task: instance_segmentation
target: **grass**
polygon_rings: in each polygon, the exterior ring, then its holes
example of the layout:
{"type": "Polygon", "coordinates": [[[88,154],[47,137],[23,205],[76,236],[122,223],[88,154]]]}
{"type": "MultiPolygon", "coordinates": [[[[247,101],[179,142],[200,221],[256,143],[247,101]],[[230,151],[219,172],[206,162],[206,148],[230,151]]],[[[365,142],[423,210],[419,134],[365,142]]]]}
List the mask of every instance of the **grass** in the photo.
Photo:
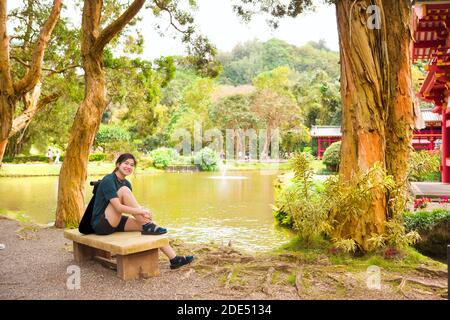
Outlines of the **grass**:
{"type": "Polygon", "coordinates": [[[326,167],[321,160],[314,160],[311,162],[311,166],[315,173],[318,173],[324,170],[326,170],[326,167]]]}
{"type": "Polygon", "coordinates": [[[24,223],[28,223],[32,221],[31,220],[29,216],[22,212],[20,212],[4,209],[0,209],[0,215],[8,218],[14,220],[24,223]]]}
{"type": "MultiPolygon", "coordinates": [[[[4,164],[0,170],[0,177],[16,177],[39,176],[58,176],[61,168],[61,164],[32,163],[25,164],[4,164]]],[[[112,172],[114,165],[110,162],[90,162],[88,165],[88,175],[104,175],[112,172]]],[[[149,168],[143,169],[138,166],[136,169],[136,174],[147,173],[151,173],[160,172],[160,170],[153,168],[149,168]]]]}
{"type": "MultiPolygon", "coordinates": [[[[364,271],[370,266],[375,265],[383,269],[391,271],[400,271],[408,269],[414,269],[420,265],[424,264],[438,269],[447,270],[447,265],[423,255],[413,248],[409,247],[402,250],[400,256],[394,259],[387,259],[383,257],[382,253],[368,253],[361,257],[355,257],[351,254],[343,253],[331,254],[330,249],[334,246],[331,242],[325,239],[317,238],[308,246],[298,237],[294,237],[289,243],[273,251],[274,254],[279,254],[285,252],[293,253],[302,261],[306,263],[312,263],[327,255],[332,265],[336,266],[338,265],[345,266],[346,270],[351,271],[364,271]]],[[[288,279],[288,282],[295,281],[295,279],[288,279]]]]}

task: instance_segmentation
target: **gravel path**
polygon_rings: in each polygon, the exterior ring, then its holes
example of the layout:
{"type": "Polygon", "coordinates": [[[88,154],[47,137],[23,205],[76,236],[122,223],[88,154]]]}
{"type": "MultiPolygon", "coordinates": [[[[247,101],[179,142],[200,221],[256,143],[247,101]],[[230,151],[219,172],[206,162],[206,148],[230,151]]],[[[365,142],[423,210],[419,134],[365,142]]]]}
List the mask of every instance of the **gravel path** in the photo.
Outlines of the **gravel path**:
{"type": "MultiPolygon", "coordinates": [[[[68,276],[67,267],[75,264],[71,250],[71,241],[64,239],[62,231],[54,228],[35,229],[23,228],[18,222],[0,218],[0,243],[5,244],[5,249],[0,250],[0,299],[194,299],[204,297],[216,284],[214,280],[203,279],[201,282],[197,277],[192,276],[186,277],[191,268],[187,267],[174,271],[170,270],[168,266],[168,260],[161,261],[161,277],[126,282],[116,277],[115,271],[104,267],[95,262],[89,262],[82,265],[81,270],[81,281],[79,290],[68,290],[66,284],[68,276]]],[[[220,298],[212,296],[209,298],[220,298]]]]}
{"type": "MultiPolygon", "coordinates": [[[[200,253],[201,249],[192,247],[192,250],[200,250],[196,262],[177,270],[170,270],[168,260],[164,255],[160,259],[161,276],[125,282],[116,276],[116,271],[107,268],[93,261],[81,265],[80,290],[69,290],[66,283],[70,275],[67,271],[68,267],[76,264],[73,258],[71,241],[64,239],[62,230],[51,227],[44,228],[18,222],[0,216],[0,241],[5,247],[0,246],[0,299],[12,300],[19,299],[86,299],[90,300],[103,299],[140,299],[163,300],[251,299],[255,300],[274,299],[445,299],[442,293],[447,281],[446,277],[428,277],[417,274],[397,274],[389,272],[384,276],[392,278],[400,276],[409,277],[407,286],[394,280],[385,283],[381,291],[367,290],[365,273],[350,271],[337,265],[333,267],[324,256],[315,262],[289,262],[281,257],[266,255],[246,255],[233,250],[230,254],[221,255],[207,248],[206,253],[200,253]],[[305,281],[310,284],[302,289],[282,281],[267,281],[268,274],[283,268],[291,270],[283,275],[286,277],[298,268],[302,268],[305,281]],[[426,287],[416,288],[410,284],[415,279],[442,288],[436,291],[426,287]]],[[[180,254],[187,254],[190,249],[182,245],[176,248],[180,254]]]]}

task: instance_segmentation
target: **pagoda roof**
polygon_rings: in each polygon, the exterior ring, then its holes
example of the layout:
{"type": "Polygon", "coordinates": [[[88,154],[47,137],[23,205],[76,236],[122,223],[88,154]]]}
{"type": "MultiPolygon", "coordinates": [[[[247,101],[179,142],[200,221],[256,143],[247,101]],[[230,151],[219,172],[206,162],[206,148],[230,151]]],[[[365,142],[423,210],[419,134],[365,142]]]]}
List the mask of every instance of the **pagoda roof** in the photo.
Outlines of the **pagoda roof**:
{"type": "Polygon", "coordinates": [[[342,136],[341,127],[339,126],[312,126],[311,131],[311,137],[340,137],[342,136]]]}
{"type": "Polygon", "coordinates": [[[417,1],[414,7],[413,18],[413,30],[414,42],[412,52],[413,61],[421,60],[427,62],[426,69],[428,73],[422,84],[417,96],[424,100],[435,104],[438,107],[432,110],[435,112],[440,112],[442,106],[447,105],[447,98],[450,94],[450,1],[417,1]]]}

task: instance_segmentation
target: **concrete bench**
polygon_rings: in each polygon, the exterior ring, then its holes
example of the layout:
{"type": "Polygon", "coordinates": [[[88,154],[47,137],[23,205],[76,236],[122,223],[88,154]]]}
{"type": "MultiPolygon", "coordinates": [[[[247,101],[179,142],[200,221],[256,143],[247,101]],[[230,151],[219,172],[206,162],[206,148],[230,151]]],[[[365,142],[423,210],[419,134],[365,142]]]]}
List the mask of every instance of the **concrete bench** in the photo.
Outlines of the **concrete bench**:
{"type": "Polygon", "coordinates": [[[141,277],[146,278],[160,275],[159,266],[159,249],[169,243],[167,235],[149,236],[151,235],[143,235],[139,232],[117,232],[110,235],[102,236],[93,234],[87,235],[83,235],[76,229],[72,229],[64,231],[64,237],[73,241],[73,246],[74,258],[77,263],[82,263],[89,260],[94,259],[107,264],[117,269],[117,275],[124,280],[136,279],[141,277]]]}

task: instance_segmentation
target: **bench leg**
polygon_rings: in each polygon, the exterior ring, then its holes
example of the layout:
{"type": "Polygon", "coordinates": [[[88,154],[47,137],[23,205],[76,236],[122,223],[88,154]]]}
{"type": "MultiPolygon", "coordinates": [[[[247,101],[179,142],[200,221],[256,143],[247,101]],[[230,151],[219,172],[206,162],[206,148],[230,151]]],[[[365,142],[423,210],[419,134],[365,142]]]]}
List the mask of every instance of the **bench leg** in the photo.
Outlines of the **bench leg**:
{"type": "Polygon", "coordinates": [[[146,251],[132,254],[128,255],[117,255],[117,275],[124,280],[128,280],[137,279],[141,277],[146,278],[160,275],[159,264],[159,249],[153,249],[146,251]]]}
{"type": "Polygon", "coordinates": [[[104,258],[111,259],[111,255],[109,252],[102,250],[94,248],[75,242],[73,242],[73,246],[74,258],[77,263],[82,263],[86,261],[90,260],[95,256],[99,256],[104,258]]]}
{"type": "Polygon", "coordinates": [[[73,242],[73,246],[74,258],[77,263],[82,263],[86,261],[91,260],[95,254],[95,249],[91,247],[75,242],[73,242]]]}

